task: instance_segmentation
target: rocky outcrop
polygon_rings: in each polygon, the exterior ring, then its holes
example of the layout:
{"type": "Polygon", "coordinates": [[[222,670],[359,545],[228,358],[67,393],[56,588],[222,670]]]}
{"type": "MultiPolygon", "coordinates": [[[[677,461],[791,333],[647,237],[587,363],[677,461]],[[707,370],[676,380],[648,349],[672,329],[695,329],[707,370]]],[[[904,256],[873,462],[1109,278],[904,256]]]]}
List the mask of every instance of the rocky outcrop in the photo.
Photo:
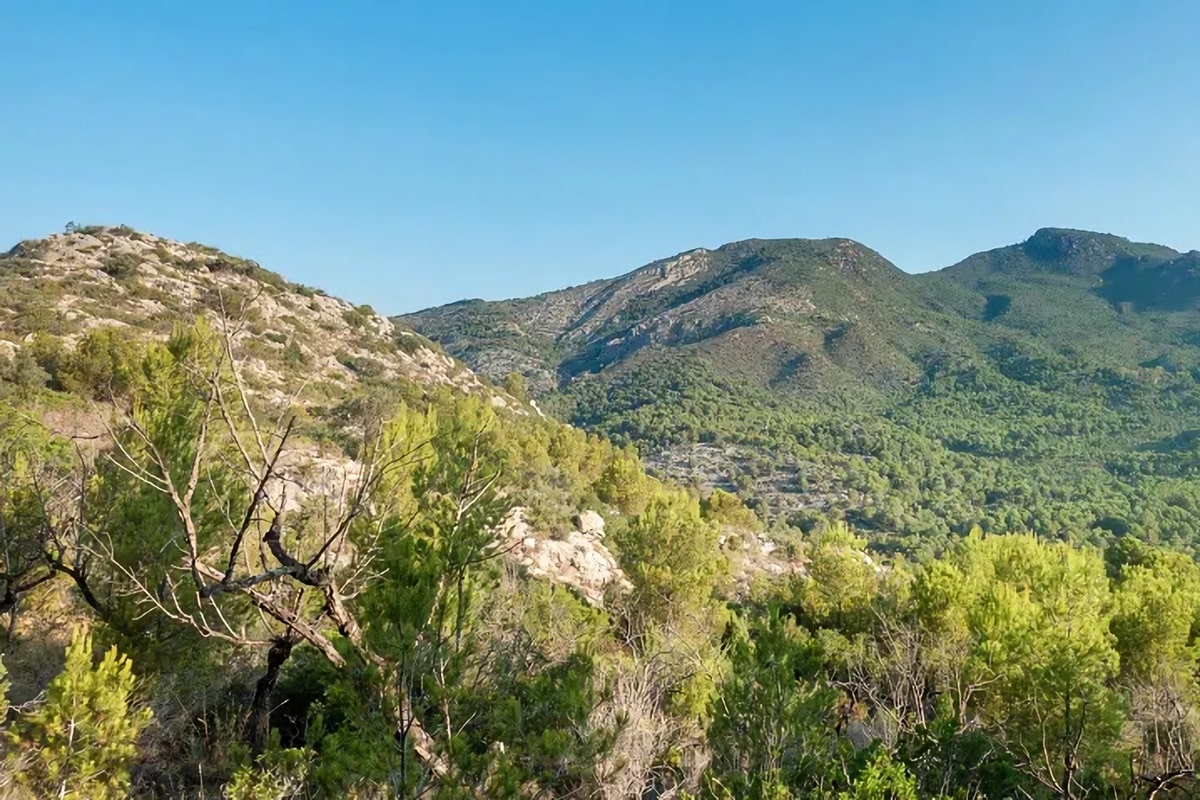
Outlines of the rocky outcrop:
{"type": "Polygon", "coordinates": [[[497,546],[513,560],[527,569],[531,576],[562,584],[574,590],[585,601],[596,606],[603,606],[607,595],[613,592],[627,592],[633,588],[613,555],[604,544],[604,519],[594,511],[582,511],[575,519],[577,529],[557,537],[546,536],[532,528],[522,507],[512,509],[498,529],[497,546]]]}

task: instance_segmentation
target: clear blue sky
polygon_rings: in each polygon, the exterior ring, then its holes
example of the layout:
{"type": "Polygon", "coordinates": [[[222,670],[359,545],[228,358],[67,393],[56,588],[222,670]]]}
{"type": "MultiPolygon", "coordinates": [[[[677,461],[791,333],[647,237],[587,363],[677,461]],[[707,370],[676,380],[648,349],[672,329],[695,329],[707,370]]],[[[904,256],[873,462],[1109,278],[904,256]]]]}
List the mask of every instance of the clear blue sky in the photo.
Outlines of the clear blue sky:
{"type": "Polygon", "coordinates": [[[467,297],[519,296],[623,272],[673,252],[750,237],[845,236],[860,239],[911,272],[941,267],[977,250],[1018,241],[1046,224],[1098,229],[1187,249],[1200,246],[1200,8],[1196,0],[940,0],[928,2],[566,0],[453,2],[66,0],[2,0],[0,15],[0,246],[59,230],[67,221],[121,224],[235,251],[302,282],[393,313],[467,297]]]}

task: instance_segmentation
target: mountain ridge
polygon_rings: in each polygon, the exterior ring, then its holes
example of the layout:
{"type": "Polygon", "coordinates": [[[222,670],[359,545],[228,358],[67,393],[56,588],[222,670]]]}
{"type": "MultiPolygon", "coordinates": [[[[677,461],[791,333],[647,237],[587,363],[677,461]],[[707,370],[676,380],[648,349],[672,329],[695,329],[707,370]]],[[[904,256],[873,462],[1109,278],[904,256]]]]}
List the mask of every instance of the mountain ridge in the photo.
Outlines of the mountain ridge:
{"type": "MultiPolygon", "coordinates": [[[[814,304],[812,292],[821,290],[818,272],[823,267],[839,267],[852,276],[880,282],[868,287],[878,291],[894,290],[894,284],[907,284],[906,294],[922,294],[916,287],[926,286],[925,297],[903,299],[936,316],[908,314],[911,326],[938,322],[936,311],[991,323],[1011,306],[1011,299],[992,284],[1014,277],[1038,281],[1062,278],[1100,281],[1093,294],[1119,311],[1184,310],[1200,299],[1200,283],[1193,269],[1200,256],[1107,233],[1044,226],[1020,243],[977,253],[940,270],[907,274],[874,250],[852,239],[747,239],[712,248],[693,248],[618,275],[528,297],[496,301],[466,300],[394,317],[431,336],[496,380],[503,380],[502,368],[517,367],[543,393],[559,388],[582,372],[610,366],[638,348],[627,343],[638,336],[676,345],[743,326],[759,314],[821,312],[833,320],[852,321],[855,310],[831,295],[814,304]],[[667,332],[680,317],[699,317],[702,321],[692,337],[667,332]],[[700,303],[720,306],[725,313],[692,314],[700,303]],[[734,289],[753,296],[727,303],[734,289]],[[554,369],[535,360],[560,357],[554,369]],[[493,327],[475,336],[472,328],[493,327]],[[1147,290],[1146,279],[1161,285],[1147,290]],[[612,342],[627,347],[614,352],[612,342]]],[[[853,281],[835,281],[824,289],[841,289],[865,299],[853,281]]],[[[825,333],[837,340],[843,333],[827,325],[825,333]]]]}
{"type": "MultiPolygon", "coordinates": [[[[529,298],[445,306],[397,317],[497,383],[519,372],[535,397],[560,418],[636,446],[655,469],[673,479],[738,490],[766,515],[802,524],[811,512],[841,514],[882,537],[929,543],[973,519],[989,530],[1029,529],[1050,536],[1090,536],[1111,518],[1130,519],[1132,504],[1150,503],[1146,519],[1160,515],[1159,501],[1145,498],[1146,487],[1192,474],[1198,466],[1182,446],[1153,460],[1165,442],[1187,442],[1187,430],[1200,427],[1200,255],[1088,231],[1043,227],[1022,242],[978,253],[938,271],[908,275],[875,251],[852,240],[751,240],[684,252],[605,280],[529,298]],[[915,458],[928,462],[928,487],[898,484],[896,461],[915,458]],[[936,497],[971,473],[951,503],[936,497]],[[1079,494],[1079,485],[1091,485],[1091,499],[1079,494]]],[[[1153,527],[1153,535],[1175,536],[1179,530],[1153,527]]]]}
{"type": "MultiPolygon", "coordinates": [[[[544,392],[561,382],[561,377],[536,359],[558,356],[567,378],[611,364],[653,343],[694,344],[752,324],[764,317],[801,317],[815,310],[807,283],[837,285],[854,295],[902,280],[904,273],[873,250],[846,238],[818,240],[750,239],[712,249],[696,248],[643,266],[622,275],[530,297],[504,301],[467,301],[394,318],[421,330],[475,364],[493,380],[502,380],[511,362],[523,367],[533,387],[544,392]],[[487,344],[498,344],[501,354],[487,352],[487,344]]],[[[834,323],[847,320],[851,309],[843,303],[831,312],[834,323]]]]}

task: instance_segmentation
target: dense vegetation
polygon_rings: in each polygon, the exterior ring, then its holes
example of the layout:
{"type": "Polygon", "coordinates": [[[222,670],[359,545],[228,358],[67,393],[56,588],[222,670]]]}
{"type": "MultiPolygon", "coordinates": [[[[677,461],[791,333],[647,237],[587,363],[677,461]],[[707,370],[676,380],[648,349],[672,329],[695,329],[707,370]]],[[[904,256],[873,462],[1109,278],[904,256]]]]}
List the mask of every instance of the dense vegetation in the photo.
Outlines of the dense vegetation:
{"type": "Polygon", "coordinates": [[[659,473],[686,483],[734,489],[776,524],[808,528],[827,516],[846,519],[882,549],[937,553],[975,525],[990,533],[1030,531],[1051,538],[1098,544],[1126,534],[1192,549],[1199,542],[1196,431],[1200,431],[1200,313],[1196,255],[1087,232],[1044,229],[1020,245],[982,253],[939,273],[908,277],[867,249],[844,240],[741,242],[696,255],[653,265],[607,282],[523,300],[453,306],[403,317],[476,366],[487,368],[516,340],[538,343],[559,380],[539,401],[567,421],[637,447],[659,473]]]}
{"type": "MultiPolygon", "coordinates": [[[[460,389],[361,372],[337,394],[305,387],[283,395],[251,368],[263,357],[288,365],[286,351],[245,351],[211,314],[178,323],[164,340],[107,328],[30,336],[0,360],[0,795],[20,797],[406,797],[979,798],[1192,797],[1200,787],[1200,569],[1193,556],[1195,377],[1182,365],[1121,370],[1096,358],[1053,350],[1018,331],[992,331],[987,348],[930,359],[904,393],[830,391],[817,403],[714,368],[687,348],[645,354],[643,363],[575,381],[548,403],[559,413],[608,434],[602,437],[460,389]],[[581,512],[599,511],[623,576],[592,596],[515,558],[508,532],[517,507],[532,525],[518,536],[569,544],[581,512]],[[693,463],[654,461],[695,486],[648,477],[636,447],[654,459],[684,444],[693,463]],[[785,559],[767,570],[754,558],[770,542],[785,559]],[[717,450],[736,471],[703,461],[717,450]]],[[[507,397],[522,398],[530,387],[514,376],[507,397]]]]}
{"type": "Polygon", "coordinates": [[[679,481],[697,480],[736,491],[778,524],[807,528],[829,515],[847,519],[884,549],[937,552],[974,525],[993,533],[1030,531],[1042,536],[1081,542],[1104,542],[1129,533],[1149,542],[1168,542],[1190,549],[1199,543],[1196,432],[1200,427],[1200,396],[1192,373],[1146,377],[1118,374],[1063,357],[1036,358],[1016,351],[992,361],[932,368],[908,395],[870,410],[775,396],[758,387],[716,375],[694,360],[670,355],[606,384],[598,380],[576,382],[564,400],[549,404],[577,424],[637,446],[655,463],[667,461],[659,454],[683,454],[663,470],[679,481]]]}
{"type": "MultiPolygon", "coordinates": [[[[219,790],[229,797],[382,796],[634,796],[662,792],[717,797],[1051,797],[1187,795],[1197,748],[1200,569],[1189,557],[1124,538],[1104,551],[1021,536],[966,536],[938,558],[876,562],[843,524],[818,524],[804,541],[807,568],[796,577],[766,578],[735,602],[728,594],[729,554],[717,548],[718,536],[756,525],[731,496],[698,497],[647,478],[634,458],[597,439],[551,422],[497,415],[475,399],[369,390],[337,412],[347,424],[324,445],[360,466],[349,485],[287,505],[281,453],[321,444],[319,425],[305,432],[254,407],[217,336],[202,325],[179,330],[166,345],[131,345],[84,369],[89,347],[49,380],[84,394],[5,384],[0,517],[6,546],[2,593],[9,616],[10,718],[4,755],[10,791],[38,796],[186,796],[219,790]],[[588,505],[604,509],[632,588],[595,609],[555,584],[528,579],[495,551],[495,523],[518,502],[551,519],[588,505]],[[51,435],[38,420],[71,408],[111,414],[104,441],[85,446],[51,435]],[[40,689],[33,666],[53,651],[64,623],[75,629],[60,673],[40,689]],[[73,378],[81,372],[116,375],[105,406],[84,405],[97,383],[73,378]]],[[[288,473],[292,493],[305,485],[299,473],[288,473]]]]}

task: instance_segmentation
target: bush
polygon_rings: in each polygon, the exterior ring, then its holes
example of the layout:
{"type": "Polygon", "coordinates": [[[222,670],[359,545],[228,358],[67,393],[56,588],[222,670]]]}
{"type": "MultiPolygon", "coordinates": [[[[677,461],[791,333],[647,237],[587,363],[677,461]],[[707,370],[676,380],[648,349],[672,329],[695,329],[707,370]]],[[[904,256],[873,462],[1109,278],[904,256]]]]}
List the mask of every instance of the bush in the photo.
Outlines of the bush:
{"type": "Polygon", "coordinates": [[[136,273],[137,268],[142,260],[132,253],[126,252],[113,253],[106,257],[101,266],[101,270],[106,274],[118,280],[130,277],[136,273]]]}
{"type": "Polygon", "coordinates": [[[90,399],[105,400],[128,392],[135,378],[137,364],[142,356],[138,343],[116,329],[109,328],[91,331],[81,341],[74,352],[67,357],[55,375],[62,388],[90,399]]]}
{"type": "Polygon", "coordinates": [[[369,323],[369,319],[360,309],[354,308],[343,310],[342,317],[346,324],[352,329],[359,330],[367,327],[369,323]]]}
{"type": "Polygon", "coordinates": [[[43,388],[51,381],[51,376],[38,362],[31,352],[28,346],[17,351],[11,359],[5,358],[0,358],[0,382],[7,382],[23,389],[38,389],[43,388]]]}
{"type": "Polygon", "coordinates": [[[505,381],[505,391],[520,401],[529,401],[527,385],[525,377],[522,373],[514,371],[509,373],[505,381]]]}
{"type": "Polygon", "coordinates": [[[283,351],[283,359],[285,364],[292,366],[299,366],[307,363],[308,359],[300,345],[295,339],[291,339],[286,345],[283,351]]]}
{"type": "Polygon", "coordinates": [[[238,769],[224,791],[224,797],[228,800],[286,800],[305,796],[304,791],[313,760],[313,754],[306,750],[280,747],[277,731],[266,751],[256,759],[253,765],[247,764],[238,769]]]}
{"type": "Polygon", "coordinates": [[[364,378],[372,378],[381,376],[384,371],[384,365],[374,359],[354,356],[344,351],[340,351],[334,355],[340,364],[357,375],[364,378]]]}

